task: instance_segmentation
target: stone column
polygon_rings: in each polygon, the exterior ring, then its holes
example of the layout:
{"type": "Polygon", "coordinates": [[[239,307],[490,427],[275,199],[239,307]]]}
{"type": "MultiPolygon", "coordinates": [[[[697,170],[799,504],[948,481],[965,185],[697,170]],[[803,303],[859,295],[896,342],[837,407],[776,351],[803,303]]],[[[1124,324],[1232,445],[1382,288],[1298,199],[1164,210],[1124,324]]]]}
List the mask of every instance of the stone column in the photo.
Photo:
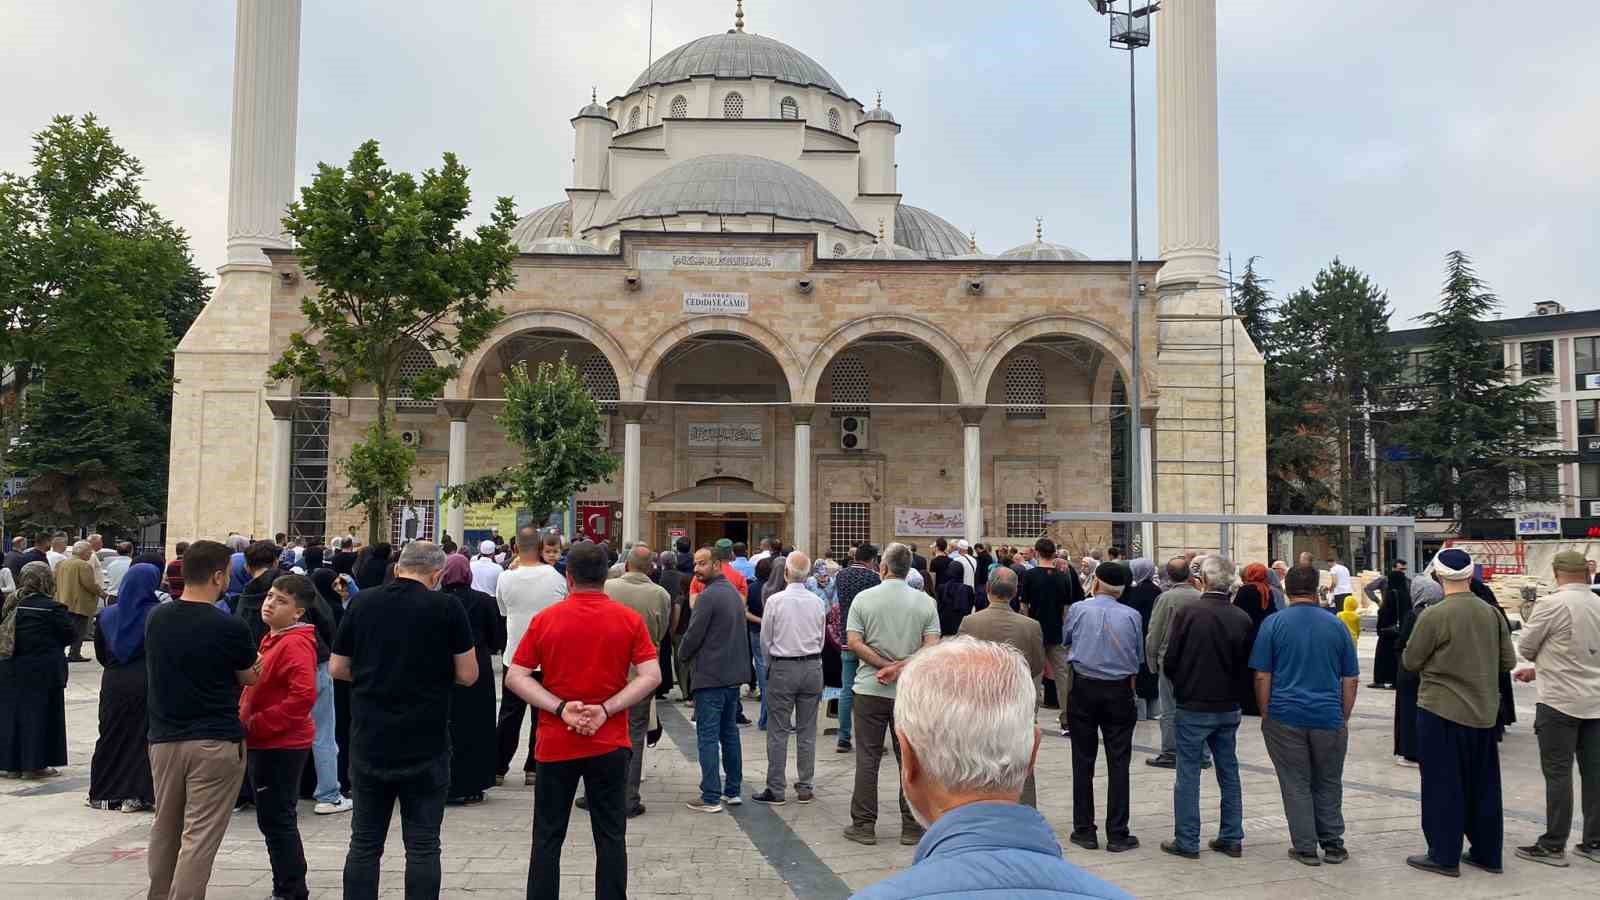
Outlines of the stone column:
{"type": "Polygon", "coordinates": [[[975,543],[982,539],[983,523],[981,453],[980,431],[982,418],[987,411],[987,406],[959,406],[958,411],[963,423],[964,477],[963,504],[964,520],[964,538],[970,543],[975,543]]]}
{"type": "MultiPolygon", "coordinates": [[[[458,485],[466,482],[467,429],[469,417],[474,405],[474,401],[445,399],[439,402],[450,418],[447,470],[447,481],[449,485],[458,485]]],[[[464,507],[458,504],[449,504],[445,512],[445,532],[449,533],[457,543],[465,547],[464,528],[464,507]]]]}
{"type": "Polygon", "coordinates": [[[300,39],[301,0],[238,0],[229,183],[227,261],[229,265],[267,266],[263,248],[286,248],[290,245],[280,223],[287,204],[293,199],[300,39]]]}
{"type": "Polygon", "coordinates": [[[290,491],[292,460],[293,423],[292,419],[296,401],[288,398],[270,398],[265,401],[273,417],[273,435],[269,533],[288,532],[290,516],[290,491]]]}
{"type": "Polygon", "coordinates": [[[636,542],[640,539],[641,449],[641,421],[645,411],[645,405],[641,403],[622,403],[617,406],[624,418],[624,435],[622,540],[625,544],[631,541],[636,542]]]}
{"type": "Polygon", "coordinates": [[[1223,285],[1217,274],[1220,242],[1217,112],[1216,0],[1180,0],[1166,4],[1154,19],[1156,32],[1159,246],[1164,265],[1157,278],[1157,285],[1182,284],[1216,287],[1223,285]]]}
{"type": "Polygon", "coordinates": [[[795,448],[792,531],[792,539],[797,550],[810,554],[812,545],[812,514],[813,504],[811,478],[812,455],[811,450],[811,424],[816,408],[813,404],[792,404],[790,410],[794,425],[794,444],[795,448]]]}

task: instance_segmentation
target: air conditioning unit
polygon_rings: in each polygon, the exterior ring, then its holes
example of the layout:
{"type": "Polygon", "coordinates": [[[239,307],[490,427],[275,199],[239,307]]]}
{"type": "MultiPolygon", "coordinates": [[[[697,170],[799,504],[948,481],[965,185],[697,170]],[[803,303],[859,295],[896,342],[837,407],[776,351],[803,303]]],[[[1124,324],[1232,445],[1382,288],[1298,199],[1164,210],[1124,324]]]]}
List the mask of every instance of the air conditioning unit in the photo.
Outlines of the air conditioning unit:
{"type": "Polygon", "coordinates": [[[418,449],[422,444],[422,431],[415,429],[405,429],[398,432],[399,442],[405,447],[412,449],[418,449]]]}
{"type": "Polygon", "coordinates": [[[864,450],[868,448],[868,418],[852,415],[847,415],[840,420],[840,448],[846,450],[864,450]]]}

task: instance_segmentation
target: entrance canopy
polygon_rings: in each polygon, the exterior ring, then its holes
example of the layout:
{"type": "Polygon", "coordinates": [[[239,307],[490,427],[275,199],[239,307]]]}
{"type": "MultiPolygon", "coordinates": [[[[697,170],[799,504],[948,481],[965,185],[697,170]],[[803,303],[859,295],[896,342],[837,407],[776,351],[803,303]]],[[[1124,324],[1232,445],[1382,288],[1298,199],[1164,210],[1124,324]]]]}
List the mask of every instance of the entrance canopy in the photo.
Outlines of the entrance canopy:
{"type": "Polygon", "coordinates": [[[718,478],[705,480],[694,486],[662,496],[645,507],[650,513],[737,513],[741,514],[762,513],[783,514],[787,509],[787,504],[775,497],[755,490],[749,482],[735,478],[718,478]]]}

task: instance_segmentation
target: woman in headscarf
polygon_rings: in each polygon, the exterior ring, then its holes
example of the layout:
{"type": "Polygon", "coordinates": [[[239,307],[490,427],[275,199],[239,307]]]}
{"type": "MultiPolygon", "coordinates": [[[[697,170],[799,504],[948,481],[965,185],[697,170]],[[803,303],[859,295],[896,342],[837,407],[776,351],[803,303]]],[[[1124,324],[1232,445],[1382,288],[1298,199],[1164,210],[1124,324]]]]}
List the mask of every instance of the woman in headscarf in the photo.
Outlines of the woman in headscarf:
{"type": "MultiPolygon", "coordinates": [[[[1154,606],[1162,591],[1156,582],[1156,566],[1152,560],[1145,558],[1136,558],[1129,563],[1132,583],[1118,600],[1140,612],[1143,634],[1147,638],[1154,606]]],[[[1135,680],[1135,692],[1142,719],[1157,719],[1158,677],[1150,668],[1147,659],[1141,666],[1135,680]]]]}
{"type": "Polygon", "coordinates": [[[1393,751],[1398,765],[1416,768],[1418,763],[1416,728],[1418,690],[1420,686],[1420,674],[1405,669],[1398,661],[1414,629],[1417,619],[1426,608],[1443,600],[1444,595],[1441,585],[1429,576],[1420,575],[1411,579],[1408,592],[1411,603],[1409,608],[1402,610],[1393,648],[1396,664],[1394,731],[1393,751]]]}
{"type": "MultiPolygon", "coordinates": [[[[1249,640],[1252,646],[1263,620],[1276,611],[1268,578],[1269,568],[1258,562],[1246,565],[1241,574],[1242,583],[1234,595],[1233,604],[1248,614],[1251,621],[1249,640]]],[[[1254,671],[1248,669],[1250,682],[1241,686],[1241,710],[1244,715],[1259,716],[1261,712],[1257,704],[1253,687],[1254,671]]]]}
{"type": "MultiPolygon", "coordinates": [[[[343,680],[333,680],[333,692],[337,774],[341,794],[348,793],[352,787],[349,774],[350,716],[350,696],[351,682],[343,680]]],[[[347,608],[347,600],[340,590],[342,579],[349,577],[339,575],[332,568],[322,567],[312,571],[310,576],[321,602],[327,606],[332,618],[333,630],[336,635],[347,608]]]]}
{"type": "MultiPolygon", "coordinates": [[[[1512,691],[1512,680],[1509,671],[1500,671],[1498,677],[1499,706],[1495,728],[1496,741],[1501,739],[1507,726],[1517,721],[1514,697],[1512,691]]],[[[1476,566],[1477,573],[1470,583],[1470,590],[1502,616],[1508,630],[1510,629],[1509,617],[1493,592],[1481,578],[1482,566],[1476,566]]]]}
{"type": "Polygon", "coordinates": [[[1394,650],[1402,614],[1411,606],[1410,587],[1410,577],[1405,573],[1392,569],[1385,579],[1376,624],[1378,639],[1374,660],[1373,680],[1367,687],[1392,690],[1396,682],[1399,666],[1398,655],[1394,650]]]}
{"type": "MultiPolygon", "coordinates": [[[[481,676],[471,687],[453,687],[450,717],[451,753],[451,778],[446,801],[455,804],[482,802],[486,789],[494,784],[497,769],[496,702],[494,678],[481,676]]],[[[472,588],[472,571],[467,557],[452,553],[446,559],[441,582],[441,591],[454,597],[461,605],[472,628],[479,673],[492,673],[490,655],[503,651],[507,639],[495,598],[472,588]]]]}
{"type": "Polygon", "coordinates": [[[67,680],[67,665],[62,651],[75,639],[75,630],[66,608],[54,599],[54,582],[48,562],[36,561],[23,566],[17,579],[18,585],[0,608],[0,772],[11,778],[45,778],[60,774],[53,767],[67,762],[64,692],[67,680]]]}
{"type": "Polygon", "coordinates": [[[88,805],[97,809],[117,809],[131,813],[151,810],[155,801],[147,741],[147,677],[144,656],[144,640],[146,616],[161,602],[162,567],[142,562],[131,566],[119,587],[118,602],[100,611],[94,638],[96,658],[104,668],[99,697],[98,719],[99,729],[91,763],[88,805]]]}
{"type": "Polygon", "coordinates": [[[388,570],[391,547],[388,543],[377,543],[364,550],[365,556],[359,558],[353,572],[356,583],[362,590],[380,586],[385,583],[388,570]]]}

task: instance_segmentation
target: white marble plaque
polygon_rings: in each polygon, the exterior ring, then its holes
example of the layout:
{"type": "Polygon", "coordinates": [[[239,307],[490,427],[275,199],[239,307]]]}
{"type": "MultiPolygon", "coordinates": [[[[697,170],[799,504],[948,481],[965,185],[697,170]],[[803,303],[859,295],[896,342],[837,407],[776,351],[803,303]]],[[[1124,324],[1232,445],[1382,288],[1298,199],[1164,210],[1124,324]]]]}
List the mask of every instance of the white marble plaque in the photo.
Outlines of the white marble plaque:
{"type": "Polygon", "coordinates": [[[719,314],[724,315],[748,315],[750,311],[750,294],[742,292],[725,292],[685,291],[683,295],[683,313],[693,315],[719,314]]]}

